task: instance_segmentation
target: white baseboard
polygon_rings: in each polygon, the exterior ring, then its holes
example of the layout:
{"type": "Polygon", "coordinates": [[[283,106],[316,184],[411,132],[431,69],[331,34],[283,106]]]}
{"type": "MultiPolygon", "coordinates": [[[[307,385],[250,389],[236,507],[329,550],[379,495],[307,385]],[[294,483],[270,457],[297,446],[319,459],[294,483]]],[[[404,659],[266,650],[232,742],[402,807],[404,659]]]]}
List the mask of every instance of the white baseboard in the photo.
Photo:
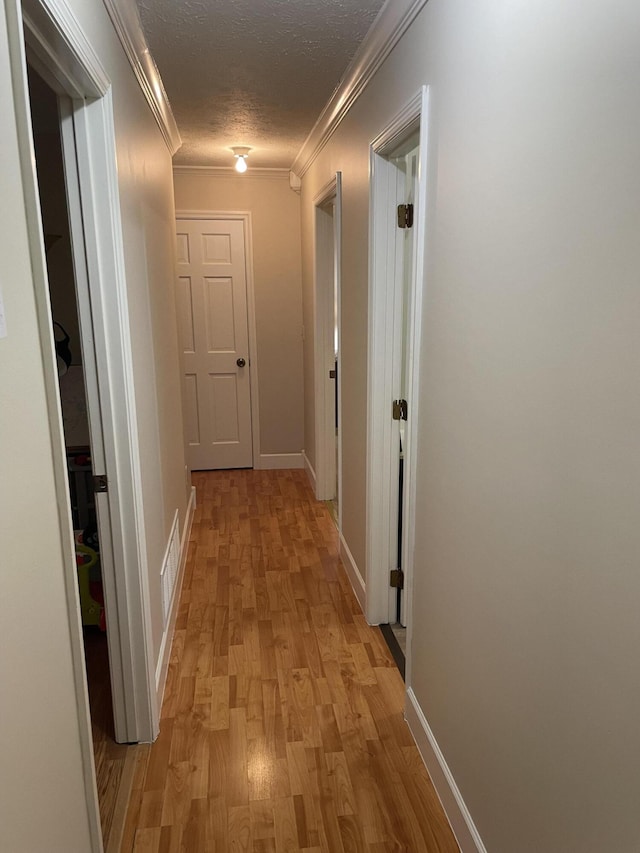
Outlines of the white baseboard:
{"type": "Polygon", "coordinates": [[[303,453],[287,453],[279,454],[261,453],[256,461],[254,459],[254,468],[258,470],[293,469],[302,469],[304,465],[303,453]]]}
{"type": "Polygon", "coordinates": [[[346,542],[343,536],[342,532],[339,533],[340,551],[340,556],[357,599],[364,614],[366,600],[365,583],[346,542]]]}
{"type": "Polygon", "coordinates": [[[304,467],[306,471],[314,494],[316,493],[316,474],[314,469],[310,461],[307,456],[305,451],[303,451],[302,454],[303,455],[304,467]]]}
{"type": "Polygon", "coordinates": [[[448,819],[462,853],[487,853],[484,845],[443,755],[412,688],[408,688],[405,717],[448,819]]]}
{"type": "Polygon", "coordinates": [[[174,632],[187,557],[189,541],[196,502],[196,488],[192,486],[180,543],[180,559],[178,573],[174,589],[169,616],[162,640],[156,670],[156,684],[157,706],[161,710],[165,687],[174,632]]]}

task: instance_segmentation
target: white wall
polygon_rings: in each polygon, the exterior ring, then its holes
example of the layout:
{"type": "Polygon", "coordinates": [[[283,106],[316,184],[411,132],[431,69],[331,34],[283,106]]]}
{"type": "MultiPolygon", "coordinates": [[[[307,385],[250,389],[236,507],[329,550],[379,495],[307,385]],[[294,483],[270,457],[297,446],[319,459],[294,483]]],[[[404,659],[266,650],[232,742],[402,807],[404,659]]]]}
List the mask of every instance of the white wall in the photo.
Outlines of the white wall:
{"type": "MultiPolygon", "coordinates": [[[[44,381],[22,199],[17,139],[12,122],[7,120],[0,142],[3,203],[0,207],[0,254],[3,272],[0,284],[5,308],[8,336],[0,339],[0,565],[3,589],[0,598],[0,680],[2,684],[0,742],[2,769],[0,776],[0,849],[24,853],[49,850],[83,853],[90,849],[88,816],[85,798],[65,588],[63,580],[64,564],[59,526],[44,381]]],[[[5,16],[0,14],[0,107],[7,118],[15,115],[9,71],[5,16]]]]}
{"type": "MultiPolygon", "coordinates": [[[[160,571],[176,508],[183,526],[185,519],[187,492],[174,288],[175,256],[174,208],[171,155],[127,63],[123,60],[107,70],[114,75],[114,101],[118,170],[132,339],[132,348],[143,483],[146,535],[151,599],[154,655],[157,661],[162,635],[160,571]]],[[[108,56],[121,52],[108,20],[96,25],[95,16],[87,16],[87,31],[108,56]]]]}
{"type": "Polygon", "coordinates": [[[299,454],[303,448],[302,319],[300,227],[300,197],[290,189],[287,171],[279,175],[250,172],[241,176],[217,171],[181,169],[175,169],[175,197],[177,211],[246,211],[251,212],[259,390],[260,449],[262,454],[299,454]]]}
{"type": "MultiPolygon", "coordinates": [[[[76,573],[72,553],[66,553],[70,522],[67,506],[58,506],[54,465],[64,480],[62,435],[57,411],[50,427],[47,392],[56,393],[52,370],[46,383],[45,372],[53,363],[53,349],[48,345],[41,351],[16,134],[4,12],[0,17],[0,105],[6,120],[0,143],[3,203],[0,207],[1,284],[9,336],[0,340],[0,565],[3,587],[0,599],[0,660],[1,700],[0,849],[20,853],[86,853],[91,849],[89,813],[93,805],[84,788],[81,742],[88,733],[77,706],[73,648],[69,626],[80,624],[77,599],[65,600],[65,574],[76,573]]],[[[184,524],[186,501],[182,431],[173,284],[173,197],[171,157],[99,0],[76,0],[71,4],[112,82],[117,138],[117,161],[122,210],[138,423],[142,453],[142,480],[155,658],[159,653],[162,636],[159,581],[161,563],[176,508],[184,524]]]]}
{"type": "Polygon", "coordinates": [[[116,149],[131,329],[136,406],[141,453],[146,539],[151,600],[154,656],[157,661],[162,637],[162,615],[160,593],[160,570],[176,509],[184,525],[187,499],[176,316],[173,279],[175,267],[174,205],[171,155],[127,61],[102,3],[76,0],[71,5],[112,81],[116,140],[116,149]]]}
{"type": "MultiPolygon", "coordinates": [[[[431,87],[430,214],[420,401],[412,685],[488,851],[498,853],[630,853],[640,847],[637,793],[640,788],[640,676],[635,654],[640,645],[639,501],[640,465],[639,325],[640,213],[640,69],[637,58],[640,6],[631,0],[612,6],[589,0],[580,3],[431,0],[303,178],[303,273],[305,326],[312,327],[312,197],[338,168],[343,174],[343,334],[344,536],[364,575],[367,304],[368,144],[425,82],[431,87]]],[[[305,385],[313,388],[312,342],[305,349],[305,385]]]]}

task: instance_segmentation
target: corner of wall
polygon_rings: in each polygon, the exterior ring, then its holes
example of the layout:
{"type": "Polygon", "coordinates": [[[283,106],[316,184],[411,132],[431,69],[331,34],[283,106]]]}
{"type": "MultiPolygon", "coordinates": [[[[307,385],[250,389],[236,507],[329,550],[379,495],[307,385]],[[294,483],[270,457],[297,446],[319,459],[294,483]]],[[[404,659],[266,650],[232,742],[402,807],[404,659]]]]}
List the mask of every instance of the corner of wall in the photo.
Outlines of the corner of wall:
{"type": "Polygon", "coordinates": [[[316,479],[316,474],[313,466],[307,455],[305,450],[303,449],[302,454],[304,464],[304,468],[307,474],[312,489],[315,495],[317,482],[316,479]]]}

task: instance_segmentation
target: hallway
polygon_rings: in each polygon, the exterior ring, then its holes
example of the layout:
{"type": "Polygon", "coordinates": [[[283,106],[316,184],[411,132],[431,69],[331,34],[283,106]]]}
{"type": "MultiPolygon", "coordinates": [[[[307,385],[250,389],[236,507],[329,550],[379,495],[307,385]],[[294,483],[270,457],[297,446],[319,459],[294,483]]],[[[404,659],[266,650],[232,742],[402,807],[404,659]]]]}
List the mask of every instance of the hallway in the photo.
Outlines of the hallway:
{"type": "Polygon", "coordinates": [[[346,851],[454,853],[458,848],[403,717],[404,686],[380,632],[366,624],[337,557],[337,533],[326,506],[314,500],[305,472],[237,470],[194,473],[198,498],[163,707],[160,736],[154,746],[141,748],[121,851],[181,851],[215,853],[226,851],[346,851]]]}

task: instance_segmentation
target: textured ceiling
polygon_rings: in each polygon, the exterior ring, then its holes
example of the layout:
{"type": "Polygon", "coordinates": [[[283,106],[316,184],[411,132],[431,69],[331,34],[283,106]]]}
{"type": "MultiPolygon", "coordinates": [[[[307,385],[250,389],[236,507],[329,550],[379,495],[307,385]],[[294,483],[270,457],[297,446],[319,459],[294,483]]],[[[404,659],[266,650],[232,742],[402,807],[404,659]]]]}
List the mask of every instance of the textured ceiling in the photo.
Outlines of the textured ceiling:
{"type": "Polygon", "coordinates": [[[383,0],[137,0],[148,45],[160,72],[184,143],[174,158],[177,164],[232,166],[231,146],[251,146],[249,166],[289,167],[323,108],[333,92],[383,4],[383,0]]]}

